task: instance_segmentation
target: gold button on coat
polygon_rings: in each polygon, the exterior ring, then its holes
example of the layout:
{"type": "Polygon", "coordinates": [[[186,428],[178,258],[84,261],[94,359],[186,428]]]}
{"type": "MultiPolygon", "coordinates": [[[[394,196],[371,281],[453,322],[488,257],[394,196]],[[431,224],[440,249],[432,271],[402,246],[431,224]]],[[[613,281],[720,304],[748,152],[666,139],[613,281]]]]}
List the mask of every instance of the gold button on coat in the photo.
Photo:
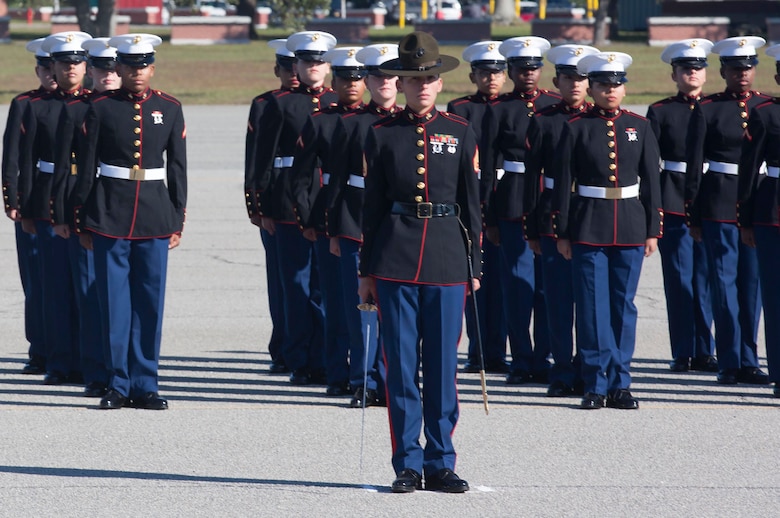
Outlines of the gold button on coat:
{"type": "Polygon", "coordinates": [[[135,110],[139,110],[140,108],[140,104],[136,103],[135,103],[133,107],[135,110]]]}
{"type": "Polygon", "coordinates": [[[420,153],[416,155],[416,159],[419,161],[425,160],[424,159],[424,155],[421,153],[420,153]]]}
{"type": "Polygon", "coordinates": [[[141,120],[141,116],[137,114],[133,117],[134,122],[135,121],[137,121],[141,120]]]}
{"type": "Polygon", "coordinates": [[[137,159],[138,158],[140,157],[140,153],[139,152],[135,152],[133,155],[133,157],[137,159]]]}
{"type": "Polygon", "coordinates": [[[616,176],[614,175],[610,175],[609,177],[609,181],[613,182],[616,181],[616,176]]]}
{"type": "Polygon", "coordinates": [[[419,196],[415,196],[414,200],[419,203],[423,201],[423,197],[418,195],[419,196]]]}
{"type": "Polygon", "coordinates": [[[419,125],[416,129],[416,131],[418,134],[422,134],[424,132],[424,128],[420,126],[419,125]]]}
{"type": "Polygon", "coordinates": [[[614,125],[613,121],[607,121],[606,124],[607,127],[612,127],[614,125]]]}
{"type": "Polygon", "coordinates": [[[614,152],[610,152],[608,156],[609,156],[610,159],[614,159],[616,157],[616,153],[614,152]]]}
{"type": "Polygon", "coordinates": [[[421,167],[417,168],[417,174],[419,174],[421,175],[425,173],[425,169],[424,167],[421,167]]]}
{"type": "Polygon", "coordinates": [[[141,141],[139,140],[135,140],[134,142],[134,146],[137,147],[139,147],[141,143],[141,141]]]}
{"type": "Polygon", "coordinates": [[[417,186],[418,189],[424,189],[425,187],[425,183],[423,182],[418,182],[416,186],[417,186]]]}
{"type": "Polygon", "coordinates": [[[417,147],[423,147],[424,145],[424,141],[422,140],[418,140],[416,143],[417,147]]]}
{"type": "Polygon", "coordinates": [[[613,171],[616,170],[617,167],[616,164],[613,163],[609,165],[609,169],[613,171]]]}
{"type": "Polygon", "coordinates": [[[609,141],[611,142],[607,142],[609,143],[607,144],[609,148],[613,148],[615,145],[616,144],[612,141],[609,141]]]}
{"type": "Polygon", "coordinates": [[[614,137],[615,134],[614,131],[611,130],[607,132],[607,136],[610,137],[614,137]]]}
{"type": "Polygon", "coordinates": [[[133,129],[135,134],[140,134],[141,130],[141,128],[137,127],[133,129]]]}

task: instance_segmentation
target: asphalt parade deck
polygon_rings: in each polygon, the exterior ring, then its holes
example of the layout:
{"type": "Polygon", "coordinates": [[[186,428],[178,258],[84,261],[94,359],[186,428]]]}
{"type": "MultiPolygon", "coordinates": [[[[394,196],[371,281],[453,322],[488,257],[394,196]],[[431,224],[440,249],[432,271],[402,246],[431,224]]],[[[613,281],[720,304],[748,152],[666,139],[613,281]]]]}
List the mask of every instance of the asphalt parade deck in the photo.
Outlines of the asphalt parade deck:
{"type": "MultiPolygon", "coordinates": [[[[160,412],[126,409],[111,412],[97,410],[98,400],[82,398],[80,386],[43,386],[40,377],[19,374],[26,357],[22,304],[11,222],[0,227],[0,326],[0,516],[413,516],[654,516],[768,516],[780,513],[780,402],[769,387],[716,385],[714,374],[669,372],[669,347],[659,254],[646,260],[636,301],[639,313],[632,391],[640,400],[640,411],[580,411],[577,398],[549,399],[542,385],[506,386],[502,377],[488,375],[491,414],[483,414],[478,374],[459,374],[461,417],[454,438],[459,455],[457,471],[472,487],[464,496],[421,492],[409,495],[391,494],[390,442],[385,408],[368,408],[365,413],[345,407],[349,399],[327,397],[323,386],[292,387],[284,376],[268,374],[267,341],[271,330],[266,301],[264,259],[257,228],[249,224],[243,204],[244,133],[248,106],[184,106],[188,128],[189,196],[186,228],[180,248],[171,252],[160,372],[161,394],[169,398],[171,410],[160,412]],[[365,427],[361,460],[361,427],[365,427]]],[[[758,349],[765,366],[762,330],[758,349]]],[[[460,360],[465,361],[465,331],[460,360]]]]}

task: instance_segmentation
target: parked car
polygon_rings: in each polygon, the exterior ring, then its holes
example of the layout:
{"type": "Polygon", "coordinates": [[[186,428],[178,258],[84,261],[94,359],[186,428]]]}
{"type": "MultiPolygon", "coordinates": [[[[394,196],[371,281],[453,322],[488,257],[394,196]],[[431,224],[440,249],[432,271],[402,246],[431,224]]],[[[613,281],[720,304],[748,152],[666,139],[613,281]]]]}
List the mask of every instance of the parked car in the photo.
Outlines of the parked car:
{"type": "Polygon", "coordinates": [[[225,16],[229,14],[235,14],[236,7],[222,0],[198,0],[196,3],[196,9],[204,16],[225,16]]]}
{"type": "MultiPolygon", "coordinates": [[[[420,0],[407,0],[405,7],[405,17],[406,23],[412,23],[416,20],[421,18],[422,4],[420,0]]],[[[390,23],[396,24],[400,21],[399,0],[391,0],[387,9],[388,11],[387,18],[390,23]]]]}
{"type": "Polygon", "coordinates": [[[527,22],[532,20],[538,16],[539,4],[535,1],[520,1],[520,17],[522,20],[527,22]]]}
{"type": "Polygon", "coordinates": [[[441,0],[441,7],[439,7],[438,1],[435,5],[435,19],[440,20],[457,20],[461,19],[463,15],[462,10],[462,6],[458,0],[441,0]]]}

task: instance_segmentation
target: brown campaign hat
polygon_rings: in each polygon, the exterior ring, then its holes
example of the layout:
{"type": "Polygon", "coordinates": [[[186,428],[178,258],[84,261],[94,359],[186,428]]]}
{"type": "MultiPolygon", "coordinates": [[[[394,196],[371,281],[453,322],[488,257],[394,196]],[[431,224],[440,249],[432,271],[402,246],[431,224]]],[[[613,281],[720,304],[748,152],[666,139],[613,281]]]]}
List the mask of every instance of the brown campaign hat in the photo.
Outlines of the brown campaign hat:
{"type": "Polygon", "coordinates": [[[396,76],[423,76],[440,74],[453,70],[459,66],[459,60],[452,56],[439,54],[439,47],[435,38],[428,33],[416,31],[404,36],[398,46],[398,58],[387,61],[379,66],[379,70],[387,75],[396,76]]]}

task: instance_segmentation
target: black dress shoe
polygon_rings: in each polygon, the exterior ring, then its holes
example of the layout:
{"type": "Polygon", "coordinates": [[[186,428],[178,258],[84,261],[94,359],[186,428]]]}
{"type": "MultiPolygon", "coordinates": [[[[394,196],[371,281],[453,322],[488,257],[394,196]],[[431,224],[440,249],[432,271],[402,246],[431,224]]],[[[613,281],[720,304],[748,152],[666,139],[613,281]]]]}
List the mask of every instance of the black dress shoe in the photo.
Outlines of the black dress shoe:
{"type": "Polygon", "coordinates": [[[780,386],[779,386],[776,384],[773,390],[773,396],[776,398],[780,398],[780,386]]]}
{"type": "Polygon", "coordinates": [[[509,371],[509,366],[506,362],[502,360],[496,361],[490,361],[486,363],[485,368],[486,373],[507,374],[509,371]]]}
{"type": "Polygon", "coordinates": [[[43,384],[48,385],[61,385],[67,383],[68,378],[65,374],[58,372],[50,372],[45,375],[43,380],[43,384]]]}
{"type": "Polygon", "coordinates": [[[422,489],[422,476],[416,471],[408,468],[401,471],[391,485],[391,491],[394,493],[410,493],[422,489]]]}
{"type": "Polygon", "coordinates": [[[352,408],[362,408],[365,404],[365,407],[376,406],[382,406],[378,393],[375,389],[366,388],[365,394],[361,386],[355,392],[350,402],[349,406],[352,408]]]}
{"type": "Polygon", "coordinates": [[[546,385],[549,381],[549,369],[533,371],[531,375],[532,381],[535,383],[546,385]]]}
{"type": "Polygon", "coordinates": [[[106,394],[100,401],[99,408],[104,409],[119,409],[128,404],[128,399],[124,396],[115,390],[111,388],[106,394]]]}
{"type": "Polygon", "coordinates": [[[34,360],[29,360],[24,366],[21,371],[22,374],[31,375],[38,375],[46,373],[45,367],[45,363],[34,360]]]}
{"type": "Polygon", "coordinates": [[[633,397],[629,390],[625,389],[619,389],[608,394],[606,401],[606,406],[610,408],[621,409],[637,409],[640,407],[637,399],[633,397]]]}
{"type": "Polygon", "coordinates": [[[710,355],[706,355],[704,356],[696,357],[691,359],[690,369],[695,371],[710,372],[717,372],[719,371],[717,360],[714,356],[710,355]]]}
{"type": "Polygon", "coordinates": [[[426,476],[425,486],[426,490],[433,491],[437,491],[449,493],[463,493],[469,490],[469,486],[467,482],[459,477],[451,470],[447,468],[443,468],[433,475],[426,476]]]}
{"type": "Polygon", "coordinates": [[[598,394],[588,392],[584,394],[580,404],[580,409],[586,409],[590,410],[595,409],[599,409],[605,406],[605,396],[598,394]]]}
{"type": "Polygon", "coordinates": [[[511,385],[520,385],[525,384],[531,382],[531,376],[529,372],[523,371],[515,371],[508,374],[506,378],[506,384],[511,385]]]}
{"type": "Polygon", "coordinates": [[[164,398],[160,397],[157,392],[149,392],[140,397],[132,399],[129,406],[140,409],[157,410],[168,410],[168,401],[164,398]]]}
{"type": "Polygon", "coordinates": [[[328,385],[327,376],[325,369],[310,369],[309,372],[309,383],[317,385],[328,385]]]}
{"type": "Polygon", "coordinates": [[[462,370],[462,372],[467,373],[479,373],[481,370],[480,364],[478,362],[474,362],[468,361],[464,366],[462,370]]]}
{"type": "Polygon", "coordinates": [[[686,358],[676,358],[671,361],[669,365],[670,372],[688,372],[690,368],[689,358],[685,357],[686,358]]]}
{"type": "Polygon", "coordinates": [[[108,391],[107,387],[103,384],[98,382],[91,382],[85,386],[84,391],[84,397],[102,397],[106,395],[108,391]]]}
{"type": "Polygon", "coordinates": [[[343,384],[329,385],[326,390],[326,394],[329,396],[341,396],[348,395],[352,393],[349,386],[349,383],[345,383],[343,384]]]}
{"type": "Polygon", "coordinates": [[[546,393],[547,397],[566,397],[574,395],[574,389],[570,386],[559,380],[557,380],[550,385],[546,393]]]}
{"type": "Polygon", "coordinates": [[[736,369],[726,369],[718,372],[717,377],[717,383],[727,385],[734,385],[738,383],[737,376],[740,370],[736,369]]]}
{"type": "Polygon", "coordinates": [[[742,383],[758,385],[767,385],[770,383],[769,376],[760,369],[755,367],[743,367],[738,372],[737,377],[737,381],[742,383]]]}
{"type": "Polygon", "coordinates": [[[292,385],[297,385],[301,386],[310,384],[310,379],[308,370],[304,369],[297,369],[292,371],[290,375],[289,380],[292,385]]]}
{"type": "Polygon", "coordinates": [[[272,361],[269,367],[269,372],[275,374],[282,374],[290,372],[289,368],[282,361],[276,360],[278,361],[272,361]]]}

